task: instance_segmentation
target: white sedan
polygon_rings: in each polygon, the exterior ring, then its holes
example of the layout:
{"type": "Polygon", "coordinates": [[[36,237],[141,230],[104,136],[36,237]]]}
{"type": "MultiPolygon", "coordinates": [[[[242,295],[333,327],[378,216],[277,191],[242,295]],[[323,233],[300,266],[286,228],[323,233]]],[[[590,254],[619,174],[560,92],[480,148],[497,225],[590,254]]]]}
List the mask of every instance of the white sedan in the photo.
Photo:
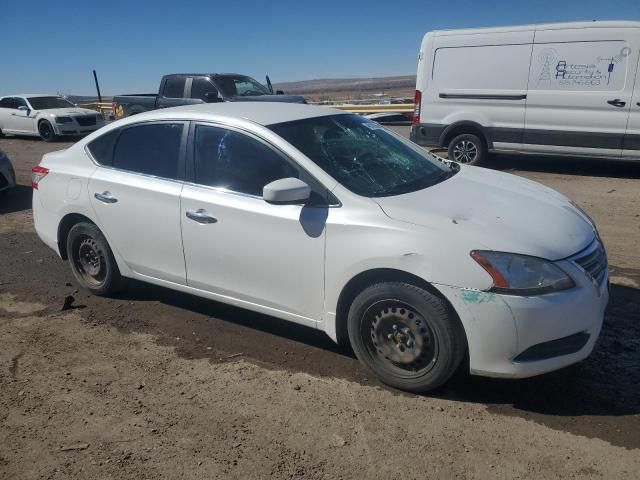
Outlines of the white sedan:
{"type": "Polygon", "coordinates": [[[480,168],[440,162],[419,147],[363,117],[328,108],[305,105],[246,102],[187,106],[145,113],[113,123],[66,150],[45,155],[33,172],[35,229],[42,240],[68,262],[79,284],[97,295],[108,295],[122,287],[124,276],[227,303],[323,330],[336,342],[349,342],[358,358],[386,384],[411,391],[427,391],[442,385],[462,366],[474,374],[499,377],[524,377],[544,373],[582,360],[590,354],[600,331],[608,298],[607,256],[592,220],[559,193],[519,177],[480,168]]]}
{"type": "Polygon", "coordinates": [[[53,141],[59,136],[81,135],[93,132],[104,125],[104,120],[100,114],[92,110],[77,107],[66,99],[60,97],[47,95],[15,95],[0,97],[0,134],[10,134],[32,136],[39,136],[47,142],[53,141]]]}

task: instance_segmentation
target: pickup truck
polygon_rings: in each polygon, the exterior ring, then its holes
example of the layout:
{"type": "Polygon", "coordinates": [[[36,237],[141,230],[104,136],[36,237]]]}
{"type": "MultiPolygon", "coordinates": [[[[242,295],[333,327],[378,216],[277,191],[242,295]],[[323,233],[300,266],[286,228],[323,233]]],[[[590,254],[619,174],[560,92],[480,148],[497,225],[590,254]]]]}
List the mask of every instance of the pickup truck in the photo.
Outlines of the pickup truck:
{"type": "Polygon", "coordinates": [[[304,97],[298,96],[285,95],[279,90],[275,95],[268,76],[266,77],[268,86],[264,86],[252,78],[244,75],[234,74],[170,74],[162,77],[158,94],[142,94],[118,95],[113,98],[113,114],[117,119],[151,110],[189,104],[244,101],[259,101],[297,103],[306,103],[304,97]]]}

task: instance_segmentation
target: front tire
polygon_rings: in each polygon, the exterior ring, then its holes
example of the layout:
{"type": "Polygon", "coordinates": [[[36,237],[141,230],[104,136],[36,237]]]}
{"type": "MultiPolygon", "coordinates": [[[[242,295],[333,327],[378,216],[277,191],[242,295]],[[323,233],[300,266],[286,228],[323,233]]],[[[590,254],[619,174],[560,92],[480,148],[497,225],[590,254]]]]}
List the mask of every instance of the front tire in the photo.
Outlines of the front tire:
{"type": "Polygon", "coordinates": [[[403,390],[414,392],[427,392],[438,388],[454,375],[466,352],[466,337],[460,322],[441,298],[421,288],[401,282],[385,282],[368,287],[356,297],[349,311],[347,328],[352,347],[358,359],[385,384],[403,390]]]}
{"type": "Polygon", "coordinates": [[[95,224],[83,222],[75,225],[71,228],[67,237],[67,252],[72,272],[80,285],[94,294],[100,296],[107,296],[117,292],[123,286],[123,280],[112,252],[103,234],[95,224]]]}
{"type": "Polygon", "coordinates": [[[38,132],[42,140],[46,142],[50,142],[54,141],[56,137],[55,132],[50,122],[46,120],[42,120],[38,125],[38,132]]]}
{"type": "Polygon", "coordinates": [[[453,138],[448,145],[448,158],[460,164],[473,165],[477,166],[485,163],[488,155],[487,146],[483,139],[473,134],[461,134],[453,138]]]}

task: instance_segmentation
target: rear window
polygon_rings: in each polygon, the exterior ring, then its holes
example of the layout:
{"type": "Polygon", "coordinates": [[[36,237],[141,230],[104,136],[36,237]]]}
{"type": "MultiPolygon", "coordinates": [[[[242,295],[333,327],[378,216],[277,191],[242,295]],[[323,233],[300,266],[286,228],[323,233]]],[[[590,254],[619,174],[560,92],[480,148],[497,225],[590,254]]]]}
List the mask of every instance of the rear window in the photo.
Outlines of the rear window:
{"type": "Polygon", "coordinates": [[[101,165],[112,166],[113,162],[113,150],[116,139],[120,130],[116,129],[102,135],[88,144],[87,147],[93,159],[101,165]]]}
{"type": "Polygon", "coordinates": [[[181,139],[184,126],[180,123],[161,123],[138,125],[123,129],[116,142],[113,152],[113,167],[123,170],[155,176],[168,179],[178,179],[183,176],[179,173],[181,139]]]}
{"type": "Polygon", "coordinates": [[[184,98],[184,91],[186,80],[186,78],[182,77],[168,77],[164,85],[162,93],[164,97],[169,98],[184,98]]]}

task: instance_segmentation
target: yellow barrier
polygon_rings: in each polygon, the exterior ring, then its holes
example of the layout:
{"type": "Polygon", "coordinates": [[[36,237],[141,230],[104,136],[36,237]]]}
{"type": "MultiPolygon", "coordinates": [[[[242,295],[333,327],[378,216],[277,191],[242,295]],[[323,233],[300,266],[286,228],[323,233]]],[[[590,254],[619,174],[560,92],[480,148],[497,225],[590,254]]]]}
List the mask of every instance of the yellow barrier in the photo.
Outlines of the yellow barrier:
{"type": "Polygon", "coordinates": [[[413,113],[415,106],[412,102],[411,104],[388,104],[366,105],[349,104],[333,105],[322,105],[328,107],[356,113],[373,113],[390,112],[413,113]]]}
{"type": "Polygon", "coordinates": [[[107,112],[112,110],[112,102],[96,102],[94,103],[80,104],[77,106],[84,108],[94,110],[100,113],[104,116],[106,111],[107,112]]]}
{"type": "MultiPolygon", "coordinates": [[[[365,105],[351,104],[329,105],[322,105],[328,107],[342,110],[354,113],[373,113],[388,112],[413,113],[414,109],[414,103],[408,104],[373,104],[365,105]]],[[[93,103],[81,104],[79,106],[97,111],[104,115],[106,111],[111,111],[112,107],[112,103],[108,102],[97,102],[93,103]]]]}

